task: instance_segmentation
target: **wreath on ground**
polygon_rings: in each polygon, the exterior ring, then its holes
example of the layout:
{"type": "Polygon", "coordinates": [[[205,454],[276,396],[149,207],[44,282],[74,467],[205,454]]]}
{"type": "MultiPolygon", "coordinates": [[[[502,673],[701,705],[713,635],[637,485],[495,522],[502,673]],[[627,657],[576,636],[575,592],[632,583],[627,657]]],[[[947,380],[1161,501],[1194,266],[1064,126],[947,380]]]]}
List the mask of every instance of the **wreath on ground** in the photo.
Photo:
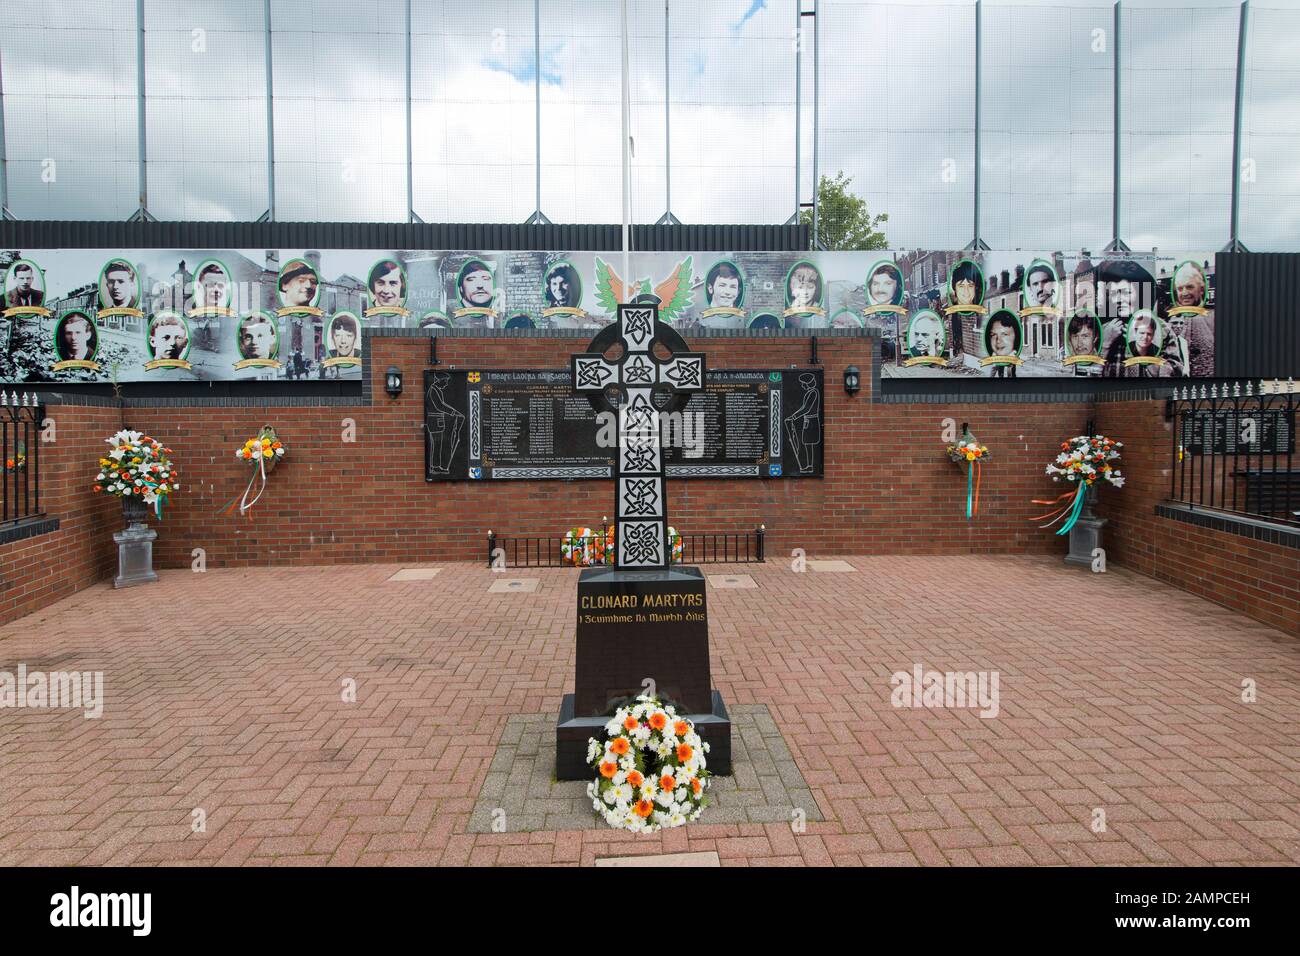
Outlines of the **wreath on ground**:
{"type": "Polygon", "coordinates": [[[701,740],[692,722],[679,716],[671,705],[655,696],[642,694],[629,706],[619,707],[604,728],[603,739],[590,738],[587,757],[598,776],[587,788],[595,810],[612,827],[643,833],[680,826],[699,817],[706,803],[704,795],[709,781],[705,758],[710,746],[701,740]]]}

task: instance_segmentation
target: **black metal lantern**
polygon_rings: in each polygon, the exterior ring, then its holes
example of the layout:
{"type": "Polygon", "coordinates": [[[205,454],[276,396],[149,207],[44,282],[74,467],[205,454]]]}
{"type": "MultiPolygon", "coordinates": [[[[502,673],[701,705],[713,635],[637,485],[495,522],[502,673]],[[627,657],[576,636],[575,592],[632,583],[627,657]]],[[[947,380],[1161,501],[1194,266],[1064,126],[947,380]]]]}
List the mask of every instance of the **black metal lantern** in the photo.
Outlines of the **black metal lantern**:
{"type": "Polygon", "coordinates": [[[860,373],[858,367],[851,365],[844,370],[844,388],[847,394],[852,395],[856,394],[860,389],[860,373]]]}
{"type": "Polygon", "coordinates": [[[390,366],[387,370],[385,387],[387,392],[390,397],[395,398],[401,394],[403,388],[401,371],[396,366],[390,366]]]}

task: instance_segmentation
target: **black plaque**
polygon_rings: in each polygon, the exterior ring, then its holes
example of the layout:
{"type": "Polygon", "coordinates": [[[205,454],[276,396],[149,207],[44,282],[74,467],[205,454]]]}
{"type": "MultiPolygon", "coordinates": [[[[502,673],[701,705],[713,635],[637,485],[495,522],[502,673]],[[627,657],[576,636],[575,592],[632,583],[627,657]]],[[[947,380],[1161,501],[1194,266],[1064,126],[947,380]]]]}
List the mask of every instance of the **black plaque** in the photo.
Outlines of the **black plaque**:
{"type": "MultiPolygon", "coordinates": [[[[426,480],[588,479],[613,477],[613,448],[600,448],[597,438],[602,425],[588,399],[574,393],[570,370],[521,369],[517,370],[426,370],[426,480]]],[[[752,478],[821,477],[824,473],[824,375],[820,368],[772,370],[709,370],[705,390],[692,396],[681,413],[664,419],[665,459],[668,478],[752,478]]]]}
{"type": "Polygon", "coordinates": [[[592,771],[585,763],[588,737],[600,737],[601,729],[619,704],[648,690],[652,680],[654,691],[694,723],[703,740],[709,742],[708,769],[714,774],[731,774],[730,723],[719,693],[711,687],[705,583],[699,568],[685,567],[662,571],[585,569],[579,578],[576,636],[575,692],[564,697],[557,729],[557,779],[590,779],[592,771]]]}
{"type": "Polygon", "coordinates": [[[1293,414],[1282,408],[1252,409],[1248,407],[1240,409],[1230,408],[1196,410],[1183,413],[1180,431],[1180,443],[1190,454],[1219,454],[1238,455],[1275,454],[1285,455],[1293,450],[1292,438],[1294,427],[1293,414]]]}

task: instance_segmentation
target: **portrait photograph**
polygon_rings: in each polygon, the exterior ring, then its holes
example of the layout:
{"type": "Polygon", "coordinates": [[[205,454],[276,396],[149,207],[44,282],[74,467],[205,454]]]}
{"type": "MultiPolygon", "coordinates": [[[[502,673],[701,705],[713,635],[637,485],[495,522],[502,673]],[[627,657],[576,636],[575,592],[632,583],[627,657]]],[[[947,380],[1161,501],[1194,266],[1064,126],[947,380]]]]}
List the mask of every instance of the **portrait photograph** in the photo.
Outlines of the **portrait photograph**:
{"type": "Polygon", "coordinates": [[[461,266],[456,281],[458,301],[464,309],[491,310],[494,298],[495,289],[493,273],[487,263],[479,259],[471,259],[461,266]]]}
{"type": "Polygon", "coordinates": [[[525,312],[518,312],[509,316],[503,324],[503,328],[508,329],[531,329],[537,327],[535,322],[531,316],[525,312]]]}
{"type": "Polygon", "coordinates": [[[105,264],[100,275],[98,293],[99,311],[111,309],[138,309],[141,299],[140,282],[137,270],[132,264],[124,259],[114,259],[105,264]]]}
{"type": "Polygon", "coordinates": [[[1204,269],[1199,263],[1189,260],[1178,264],[1170,279],[1171,311],[1200,312],[1204,311],[1208,297],[1208,283],[1204,269]]]}
{"type": "Polygon", "coordinates": [[[1023,347],[1023,330],[1018,317],[1013,311],[1002,309],[993,313],[985,324],[983,332],[983,345],[986,357],[1018,357],[1023,347]]]}
{"type": "Polygon", "coordinates": [[[368,311],[383,310],[405,310],[407,296],[407,278],[405,270],[401,263],[394,259],[382,259],[371,267],[368,275],[367,286],[368,311]]]}
{"type": "Polygon", "coordinates": [[[546,271],[543,280],[544,315],[553,310],[580,310],[583,292],[581,277],[575,267],[567,261],[554,262],[546,271]]]}
{"type": "Polygon", "coordinates": [[[882,261],[875,264],[868,274],[864,288],[867,312],[883,306],[901,306],[905,292],[903,275],[899,267],[894,262],[882,261]]]}
{"type": "Polygon", "coordinates": [[[357,316],[350,312],[340,312],[331,317],[327,325],[326,334],[327,360],[352,360],[359,363],[361,354],[361,323],[357,316]]]}
{"type": "Polygon", "coordinates": [[[93,362],[98,350],[98,331],[94,320],[86,311],[72,310],[62,314],[54,328],[54,348],[59,362],[78,361],[93,362]]]}
{"type": "Polygon", "coordinates": [[[1087,310],[1078,310],[1068,320],[1066,331],[1066,357],[1096,357],[1100,355],[1102,330],[1100,321],[1095,314],[1087,310]]]}
{"type": "Polygon", "coordinates": [[[964,306],[976,307],[973,311],[982,311],[982,305],[985,292],[985,282],[982,268],[971,259],[961,259],[954,263],[950,271],[948,292],[949,304],[949,311],[961,311],[964,306]]]}
{"type": "Polygon", "coordinates": [[[707,305],[706,312],[717,309],[740,310],[743,306],[745,290],[745,279],[740,267],[730,260],[720,260],[712,265],[706,274],[705,283],[705,298],[707,305]]]}
{"type": "Polygon", "coordinates": [[[229,309],[233,295],[233,284],[227,267],[218,260],[209,259],[199,263],[194,274],[190,311],[198,313],[222,312],[229,309]]]}
{"type": "Polygon", "coordinates": [[[947,343],[947,333],[945,325],[940,316],[930,310],[922,310],[912,316],[907,327],[906,338],[907,349],[912,358],[938,358],[945,355],[947,343]]]}
{"type": "Polygon", "coordinates": [[[1022,288],[1023,309],[1030,310],[1058,311],[1060,302],[1060,281],[1052,264],[1044,260],[1036,259],[1030,265],[1026,271],[1022,288]]]}
{"type": "Polygon", "coordinates": [[[823,306],[824,283],[822,275],[817,266],[805,259],[793,264],[787,275],[785,285],[786,313],[793,313],[822,310],[823,306]]]}
{"type": "Polygon", "coordinates": [[[1132,317],[1127,324],[1125,332],[1126,347],[1125,352],[1126,358],[1156,358],[1160,356],[1165,344],[1165,332],[1164,323],[1151,310],[1141,310],[1132,317]]]}
{"type": "Polygon", "coordinates": [[[3,289],[3,301],[4,309],[17,308],[43,308],[45,297],[45,284],[43,272],[37,264],[31,260],[19,259],[12,262],[5,273],[3,289]]]}
{"type": "Polygon", "coordinates": [[[752,329],[780,329],[785,327],[784,319],[781,316],[771,312],[761,312],[751,317],[747,324],[747,328],[752,329]]]}
{"type": "Polygon", "coordinates": [[[1155,307],[1155,281],[1151,273],[1139,263],[1132,260],[1108,260],[1103,262],[1098,272],[1097,310],[1100,317],[1113,322],[1126,324],[1138,310],[1155,307]]]}
{"type": "Polygon", "coordinates": [[[318,274],[311,264],[304,259],[297,258],[287,261],[280,271],[277,283],[277,293],[282,309],[316,309],[320,293],[320,282],[318,274]]]}
{"type": "Polygon", "coordinates": [[[188,359],[191,343],[190,328],[180,313],[166,311],[154,315],[147,326],[147,340],[149,361],[184,361],[188,359]]]}
{"type": "Polygon", "coordinates": [[[277,318],[269,312],[259,311],[243,316],[236,329],[238,351],[242,360],[279,360],[279,332],[277,318]]]}

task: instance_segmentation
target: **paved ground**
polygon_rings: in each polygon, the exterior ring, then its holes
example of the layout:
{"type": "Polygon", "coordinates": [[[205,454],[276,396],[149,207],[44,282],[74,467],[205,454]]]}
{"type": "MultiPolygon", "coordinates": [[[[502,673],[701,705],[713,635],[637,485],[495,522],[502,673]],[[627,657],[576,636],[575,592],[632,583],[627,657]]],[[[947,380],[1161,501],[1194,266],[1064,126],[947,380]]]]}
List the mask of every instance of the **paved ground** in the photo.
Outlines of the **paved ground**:
{"type": "Polygon", "coordinates": [[[163,572],[159,584],[117,592],[101,585],[0,630],[0,669],[104,671],[106,707],[97,721],[66,710],[0,709],[0,864],[424,864],[591,863],[600,856],[716,851],[723,864],[1297,863],[1300,852],[1300,640],[1119,568],[1098,576],[1043,558],[850,558],[852,573],[794,573],[783,563],[706,571],[750,573],[757,589],[709,589],[715,681],[731,704],[766,704],[823,816],[796,833],[789,823],[706,823],[643,838],[607,830],[473,833],[470,816],[511,715],[552,712],[571,683],[575,571],[543,570],[535,593],[488,593],[495,576],[476,565],[448,565],[429,581],[386,582],[397,566],[163,572]],[[999,715],[984,720],[973,710],[892,707],[890,674],[919,666],[942,671],[997,671],[999,715]],[[1255,681],[1257,702],[1242,702],[1242,680],[1255,681]],[[356,681],[356,702],[343,700],[346,681],[356,681]]]}

